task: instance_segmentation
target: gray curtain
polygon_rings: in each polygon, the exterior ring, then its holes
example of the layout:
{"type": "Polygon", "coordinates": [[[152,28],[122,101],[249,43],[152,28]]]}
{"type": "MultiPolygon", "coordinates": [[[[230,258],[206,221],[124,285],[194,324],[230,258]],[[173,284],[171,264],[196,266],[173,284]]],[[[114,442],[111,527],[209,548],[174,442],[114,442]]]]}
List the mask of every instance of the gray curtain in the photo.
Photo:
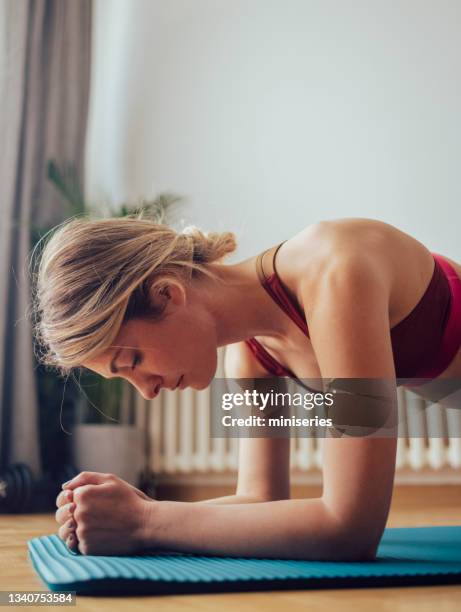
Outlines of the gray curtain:
{"type": "Polygon", "coordinates": [[[54,225],[65,219],[65,208],[61,199],[46,178],[46,166],[49,159],[74,164],[83,177],[83,157],[87,115],[90,76],[91,0],[0,0],[0,323],[0,468],[17,461],[27,462],[37,477],[41,471],[38,432],[38,405],[31,329],[27,316],[31,294],[27,266],[31,246],[29,241],[31,224],[54,225]]]}

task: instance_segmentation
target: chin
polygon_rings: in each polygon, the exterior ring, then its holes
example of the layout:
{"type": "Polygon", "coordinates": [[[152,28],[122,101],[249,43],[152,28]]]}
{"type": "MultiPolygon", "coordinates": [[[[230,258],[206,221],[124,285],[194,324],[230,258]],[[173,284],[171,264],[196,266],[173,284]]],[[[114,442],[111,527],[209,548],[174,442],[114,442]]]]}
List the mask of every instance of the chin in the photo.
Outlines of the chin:
{"type": "Polygon", "coordinates": [[[212,376],[210,380],[196,381],[190,383],[187,385],[197,390],[203,390],[207,388],[211,383],[213,379],[213,377],[212,376]]]}
{"type": "Polygon", "coordinates": [[[192,388],[197,391],[205,389],[208,385],[195,382],[193,383],[189,383],[186,388],[192,388]]]}
{"type": "Polygon", "coordinates": [[[217,361],[214,361],[204,368],[199,371],[189,371],[191,372],[184,375],[183,384],[186,378],[186,386],[183,388],[192,388],[199,391],[208,388],[211,384],[216,374],[217,365],[217,361]]]}

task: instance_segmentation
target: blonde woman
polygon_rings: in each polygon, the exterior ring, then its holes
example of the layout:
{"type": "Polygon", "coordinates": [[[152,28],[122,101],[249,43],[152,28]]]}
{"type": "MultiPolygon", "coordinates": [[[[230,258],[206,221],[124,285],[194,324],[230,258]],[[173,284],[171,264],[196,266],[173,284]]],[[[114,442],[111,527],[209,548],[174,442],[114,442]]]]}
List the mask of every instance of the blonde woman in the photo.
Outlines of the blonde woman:
{"type": "MultiPolygon", "coordinates": [[[[146,399],[154,398],[161,389],[207,388],[217,368],[217,348],[226,345],[225,370],[227,377],[368,378],[430,377],[435,380],[461,377],[461,264],[432,252],[411,236],[385,223],[369,219],[349,218],[315,223],[274,247],[234,265],[224,265],[221,260],[237,248],[233,233],[205,234],[193,226],[180,233],[144,218],[130,218],[98,220],[75,219],[59,227],[48,242],[41,258],[37,287],[38,335],[44,348],[43,361],[66,373],[77,367],[86,367],[107,378],[122,376],[146,399]]],[[[67,484],[57,498],[59,535],[71,549],[86,554],[127,554],[148,548],[231,555],[330,560],[373,559],[386,523],[392,495],[397,439],[392,437],[324,439],[323,492],[319,498],[290,499],[288,438],[241,438],[236,495],[193,503],[153,500],[115,475],[83,472],[67,484]]]]}

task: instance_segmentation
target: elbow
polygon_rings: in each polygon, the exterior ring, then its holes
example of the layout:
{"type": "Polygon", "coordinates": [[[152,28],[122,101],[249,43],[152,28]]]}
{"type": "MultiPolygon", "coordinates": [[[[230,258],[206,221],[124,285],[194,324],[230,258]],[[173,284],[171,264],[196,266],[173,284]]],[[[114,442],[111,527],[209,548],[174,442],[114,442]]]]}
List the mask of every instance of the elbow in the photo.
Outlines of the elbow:
{"type": "Polygon", "coordinates": [[[361,541],[357,539],[345,538],[340,534],[337,533],[328,537],[316,546],[315,552],[311,551],[306,555],[306,550],[311,546],[311,540],[299,549],[296,555],[289,558],[297,558],[305,560],[311,560],[335,562],[371,562],[376,560],[378,544],[361,541]]]}
{"type": "Polygon", "coordinates": [[[346,519],[345,515],[339,516],[335,513],[320,499],[311,499],[309,508],[312,512],[311,517],[316,520],[314,525],[312,520],[307,524],[294,521],[289,529],[290,540],[287,552],[287,558],[322,561],[339,562],[371,562],[376,560],[378,547],[384,528],[379,525],[376,520],[373,525],[370,521],[346,519]]]}
{"type": "Polygon", "coordinates": [[[383,533],[383,529],[373,530],[369,530],[366,525],[359,528],[352,526],[344,526],[337,535],[336,560],[345,562],[352,561],[366,562],[376,560],[378,547],[383,533]]]}
{"type": "Polygon", "coordinates": [[[328,543],[327,548],[322,556],[322,560],[340,562],[368,562],[376,560],[378,546],[375,542],[371,542],[358,538],[353,538],[350,534],[347,538],[340,534],[336,534],[328,543]]]}
{"type": "MultiPolygon", "coordinates": [[[[361,520],[338,520],[336,516],[331,524],[330,539],[330,560],[346,562],[352,561],[367,562],[376,560],[379,544],[384,531],[385,524],[373,523],[361,520]]],[[[329,513],[330,519],[333,516],[329,513]]]]}
{"type": "Polygon", "coordinates": [[[378,546],[373,544],[366,544],[364,545],[360,544],[356,545],[341,546],[332,560],[344,562],[368,562],[376,560],[378,546]]]}

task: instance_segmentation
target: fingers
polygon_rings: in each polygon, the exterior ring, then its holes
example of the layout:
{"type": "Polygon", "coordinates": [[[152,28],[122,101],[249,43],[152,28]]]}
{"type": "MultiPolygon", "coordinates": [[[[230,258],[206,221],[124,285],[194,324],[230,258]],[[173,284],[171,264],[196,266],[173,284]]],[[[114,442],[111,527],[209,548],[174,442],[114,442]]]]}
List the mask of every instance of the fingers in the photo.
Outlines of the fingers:
{"type": "Polygon", "coordinates": [[[76,533],[75,528],[69,530],[64,540],[69,549],[73,551],[77,551],[79,542],[76,533]]]}
{"type": "Polygon", "coordinates": [[[56,511],[55,516],[56,521],[60,524],[62,524],[69,520],[73,519],[73,513],[75,509],[76,505],[73,501],[72,503],[66,504],[62,506],[56,511]]]}
{"type": "Polygon", "coordinates": [[[69,549],[73,551],[78,551],[78,540],[76,534],[77,524],[71,513],[71,508],[76,504],[69,504],[57,510],[61,515],[63,523],[60,527],[58,531],[58,536],[65,542],[69,549]],[[67,509],[67,521],[62,514],[67,509]]]}
{"type": "Polygon", "coordinates": [[[70,535],[74,535],[75,536],[76,527],[77,527],[75,520],[71,519],[62,524],[58,530],[58,534],[60,538],[64,541],[66,541],[70,535]]]}
{"type": "MultiPolygon", "coordinates": [[[[64,493],[73,491],[77,487],[89,484],[104,484],[104,483],[116,480],[121,480],[115,474],[85,471],[82,472],[72,479],[62,484],[62,488],[64,493]]],[[[155,501],[139,489],[128,483],[125,483],[135,491],[138,496],[147,501],[155,501]]],[[[68,499],[63,493],[59,493],[57,500],[57,505],[66,503],[68,499]]]]}
{"type": "Polygon", "coordinates": [[[71,533],[66,539],[66,543],[69,549],[73,551],[77,551],[78,549],[78,541],[76,536],[75,533],[71,533]]]}
{"type": "Polygon", "coordinates": [[[56,505],[58,508],[64,505],[73,501],[73,491],[71,490],[62,490],[58,495],[56,499],[56,505]]]}
{"type": "Polygon", "coordinates": [[[102,484],[108,481],[118,479],[115,475],[111,474],[96,472],[84,471],[79,474],[71,480],[64,483],[62,485],[63,490],[72,490],[79,486],[82,486],[88,484],[102,484]]]}

